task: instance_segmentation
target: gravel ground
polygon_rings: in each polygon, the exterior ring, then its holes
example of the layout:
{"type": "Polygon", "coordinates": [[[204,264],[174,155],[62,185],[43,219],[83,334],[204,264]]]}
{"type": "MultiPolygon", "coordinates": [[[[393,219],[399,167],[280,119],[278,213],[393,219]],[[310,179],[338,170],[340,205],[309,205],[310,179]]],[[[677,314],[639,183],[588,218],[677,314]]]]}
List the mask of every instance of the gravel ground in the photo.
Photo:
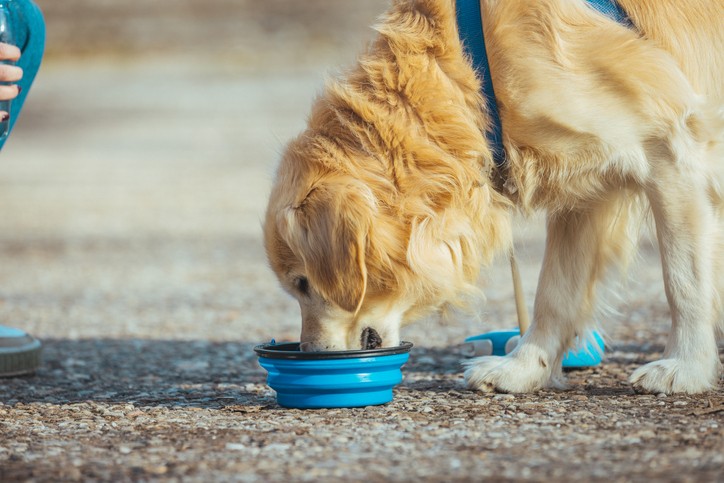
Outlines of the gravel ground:
{"type": "MultiPolygon", "coordinates": [[[[544,391],[530,395],[485,395],[466,390],[463,384],[458,344],[467,336],[516,324],[508,266],[501,260],[487,271],[486,301],[475,318],[461,314],[446,324],[425,320],[403,333],[415,345],[393,402],[382,407],[302,411],[279,408],[251,349],[257,342],[298,338],[299,310],[281,290],[264,262],[259,223],[280,145],[302,127],[309,104],[328,67],[350,61],[368,34],[366,27],[386,2],[313,1],[303,17],[293,13],[264,22],[284,1],[256,2],[209,0],[203,13],[213,20],[256,4],[234,29],[225,22],[216,34],[231,52],[210,52],[212,30],[197,10],[191,23],[188,2],[164,0],[157,3],[177,7],[153,37],[146,23],[129,24],[152,49],[141,51],[143,42],[124,44],[125,17],[146,17],[150,2],[131,1],[106,18],[111,1],[47,2],[53,48],[15,133],[3,152],[0,167],[0,323],[21,327],[44,340],[44,363],[35,377],[0,380],[0,481],[476,481],[491,480],[720,481],[724,480],[724,388],[702,396],[637,395],[626,380],[634,368],[661,355],[669,324],[656,249],[646,241],[621,296],[609,296],[610,310],[601,316],[610,342],[603,366],[569,373],[570,391],[544,391]],[[256,48],[262,36],[289,41],[290,48],[260,57],[256,48]],[[166,40],[184,27],[205,35],[200,46],[188,39],[175,47],[166,40]],[[79,4],[91,8],[79,34],[85,43],[69,33],[79,4]],[[90,41],[106,46],[102,52],[86,47],[90,41]],[[332,34],[318,34],[323,25],[331,25],[332,34]]],[[[541,219],[520,221],[516,231],[527,299],[533,301],[544,236],[541,219]]]]}

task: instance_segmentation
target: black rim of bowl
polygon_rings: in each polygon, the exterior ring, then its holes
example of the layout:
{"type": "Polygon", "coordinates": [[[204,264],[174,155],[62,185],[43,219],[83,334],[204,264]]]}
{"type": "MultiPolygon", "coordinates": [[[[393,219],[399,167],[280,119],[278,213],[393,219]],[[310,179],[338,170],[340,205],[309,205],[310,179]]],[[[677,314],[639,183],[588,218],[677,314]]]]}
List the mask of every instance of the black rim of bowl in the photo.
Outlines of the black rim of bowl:
{"type": "Polygon", "coordinates": [[[364,350],[333,351],[311,352],[303,352],[299,350],[300,342],[273,344],[269,343],[256,346],[253,350],[261,357],[279,359],[292,359],[315,360],[363,358],[370,357],[385,356],[408,353],[414,345],[410,342],[402,341],[399,346],[383,348],[364,350]]]}

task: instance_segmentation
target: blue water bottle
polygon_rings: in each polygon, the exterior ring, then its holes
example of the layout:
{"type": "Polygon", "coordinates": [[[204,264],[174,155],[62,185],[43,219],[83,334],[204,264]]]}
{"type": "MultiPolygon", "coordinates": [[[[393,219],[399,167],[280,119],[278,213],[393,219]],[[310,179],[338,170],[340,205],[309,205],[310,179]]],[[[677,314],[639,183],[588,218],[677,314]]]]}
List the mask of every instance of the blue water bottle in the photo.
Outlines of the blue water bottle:
{"type": "Polygon", "coordinates": [[[21,51],[21,58],[16,64],[23,69],[23,78],[17,83],[21,89],[20,93],[13,101],[0,101],[0,110],[10,113],[9,118],[0,122],[0,151],[2,149],[17,120],[18,116],[41,64],[45,45],[45,25],[42,13],[37,5],[31,0],[0,0],[0,41],[17,46],[21,51]]]}
{"type": "MultiPolygon", "coordinates": [[[[11,14],[11,6],[12,0],[0,0],[0,42],[13,45],[17,45],[13,33],[13,24],[11,14]]],[[[0,139],[5,139],[9,133],[10,127],[10,116],[12,100],[0,100],[0,111],[8,112],[8,116],[0,120],[0,139]]],[[[0,62],[6,64],[11,61],[0,61],[0,62]]],[[[9,83],[1,83],[6,86],[9,83]]]]}

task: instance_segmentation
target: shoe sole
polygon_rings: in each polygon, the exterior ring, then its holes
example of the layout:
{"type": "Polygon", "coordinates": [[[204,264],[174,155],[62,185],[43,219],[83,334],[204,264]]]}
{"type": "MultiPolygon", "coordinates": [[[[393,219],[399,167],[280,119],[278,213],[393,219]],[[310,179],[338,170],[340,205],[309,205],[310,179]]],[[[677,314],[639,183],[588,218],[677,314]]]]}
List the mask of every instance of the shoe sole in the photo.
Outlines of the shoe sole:
{"type": "Polygon", "coordinates": [[[0,378],[5,377],[11,377],[34,374],[40,365],[42,345],[40,341],[28,336],[29,341],[17,347],[0,347],[0,378]]]}

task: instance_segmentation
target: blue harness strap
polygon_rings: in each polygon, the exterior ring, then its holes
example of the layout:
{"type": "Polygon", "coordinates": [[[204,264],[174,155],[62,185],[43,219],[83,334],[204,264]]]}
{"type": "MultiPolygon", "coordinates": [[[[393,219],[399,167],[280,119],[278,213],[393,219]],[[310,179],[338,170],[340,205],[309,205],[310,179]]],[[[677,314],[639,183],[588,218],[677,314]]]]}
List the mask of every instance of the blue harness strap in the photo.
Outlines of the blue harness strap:
{"type": "MultiPolygon", "coordinates": [[[[501,167],[505,164],[505,152],[502,140],[502,128],[491,75],[485,44],[480,5],[480,0],[456,0],[456,16],[459,34],[464,50],[470,58],[473,67],[482,83],[481,90],[487,106],[491,124],[486,134],[489,146],[492,152],[496,166],[501,167]]],[[[633,24],[626,13],[615,0],[586,0],[591,7],[619,23],[633,29],[633,24]]]]}
{"type": "Polygon", "coordinates": [[[490,120],[490,127],[486,134],[496,165],[500,167],[505,163],[505,154],[502,139],[502,128],[495,96],[484,39],[480,4],[480,0],[456,0],[456,15],[459,34],[464,50],[472,61],[472,65],[482,83],[482,93],[486,103],[490,120]]]}
{"type": "Polygon", "coordinates": [[[611,19],[621,24],[630,28],[635,27],[627,14],[621,7],[616,0],[587,0],[590,6],[611,19]]]}

